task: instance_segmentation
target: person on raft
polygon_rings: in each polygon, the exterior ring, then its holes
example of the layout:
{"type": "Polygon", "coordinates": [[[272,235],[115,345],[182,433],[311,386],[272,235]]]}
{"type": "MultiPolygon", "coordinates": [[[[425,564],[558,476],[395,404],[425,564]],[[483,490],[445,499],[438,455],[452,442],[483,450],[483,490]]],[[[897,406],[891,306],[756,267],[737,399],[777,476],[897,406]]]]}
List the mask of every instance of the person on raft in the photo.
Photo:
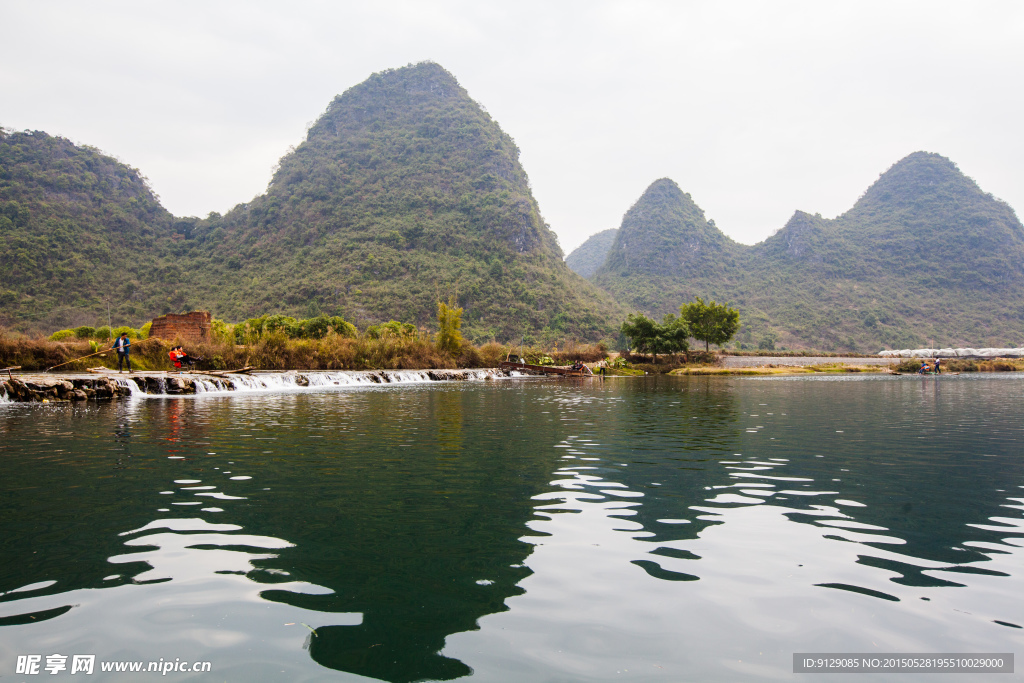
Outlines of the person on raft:
{"type": "Polygon", "coordinates": [[[130,341],[127,333],[122,333],[118,339],[114,343],[112,349],[116,351],[118,356],[118,373],[123,372],[123,365],[127,364],[129,374],[132,374],[132,370],[130,358],[130,341]]]}

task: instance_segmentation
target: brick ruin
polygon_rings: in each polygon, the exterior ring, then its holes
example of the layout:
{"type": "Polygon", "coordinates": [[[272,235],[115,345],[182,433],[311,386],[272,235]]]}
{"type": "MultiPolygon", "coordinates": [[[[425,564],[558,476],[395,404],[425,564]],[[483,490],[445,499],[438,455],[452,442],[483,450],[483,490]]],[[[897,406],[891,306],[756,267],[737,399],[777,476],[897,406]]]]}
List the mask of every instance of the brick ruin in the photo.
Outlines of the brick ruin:
{"type": "Polygon", "coordinates": [[[157,337],[170,341],[177,339],[186,342],[209,341],[212,318],[211,313],[207,311],[194,311],[184,314],[168,314],[154,319],[149,333],[149,337],[157,337]]]}

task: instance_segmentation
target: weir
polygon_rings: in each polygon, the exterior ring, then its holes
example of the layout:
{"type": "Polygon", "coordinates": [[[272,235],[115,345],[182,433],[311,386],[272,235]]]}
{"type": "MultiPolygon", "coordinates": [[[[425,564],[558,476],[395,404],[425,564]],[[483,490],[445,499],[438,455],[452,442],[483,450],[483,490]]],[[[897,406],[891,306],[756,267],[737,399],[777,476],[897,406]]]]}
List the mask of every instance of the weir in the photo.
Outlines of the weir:
{"type": "Polygon", "coordinates": [[[311,390],[334,387],[365,387],[384,384],[411,385],[447,381],[486,381],[521,376],[517,371],[491,369],[454,370],[431,369],[423,370],[319,371],[261,372],[220,376],[190,373],[142,372],[127,374],[98,375],[83,373],[71,373],[60,375],[24,374],[0,381],[0,403],[100,400],[122,397],[150,398],[202,394],[252,393],[311,390]]]}

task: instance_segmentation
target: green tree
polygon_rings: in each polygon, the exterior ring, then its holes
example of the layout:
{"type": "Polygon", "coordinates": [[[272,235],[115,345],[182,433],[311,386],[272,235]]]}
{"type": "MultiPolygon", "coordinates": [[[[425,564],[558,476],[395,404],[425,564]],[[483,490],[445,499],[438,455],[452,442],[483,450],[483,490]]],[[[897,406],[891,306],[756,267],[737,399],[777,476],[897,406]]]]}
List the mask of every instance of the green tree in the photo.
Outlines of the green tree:
{"type": "Polygon", "coordinates": [[[687,350],[690,331],[685,321],[670,314],[665,316],[660,324],[640,313],[629,315],[620,328],[621,333],[630,340],[634,349],[644,353],[651,352],[656,363],[658,354],[669,354],[687,350]]]}
{"type": "Polygon", "coordinates": [[[462,345],[462,337],[460,332],[463,309],[458,307],[454,296],[450,296],[448,303],[438,300],[438,312],[439,332],[437,338],[437,347],[441,350],[453,355],[458,353],[462,345]]]}
{"type": "Polygon", "coordinates": [[[691,331],[686,321],[682,318],[677,318],[672,314],[666,314],[658,328],[657,342],[660,352],[669,354],[687,351],[689,347],[688,339],[691,335],[691,331]]]}
{"type": "Polygon", "coordinates": [[[739,312],[725,305],[718,304],[712,300],[706,304],[701,297],[696,297],[694,301],[683,305],[680,309],[681,318],[688,324],[691,337],[705,342],[707,352],[711,343],[721,345],[725,343],[735,335],[739,328],[740,320],[739,312]]]}
{"type": "Polygon", "coordinates": [[[620,327],[621,334],[629,339],[633,349],[647,353],[655,342],[657,335],[657,323],[652,319],[642,314],[636,313],[630,313],[620,327]]]}

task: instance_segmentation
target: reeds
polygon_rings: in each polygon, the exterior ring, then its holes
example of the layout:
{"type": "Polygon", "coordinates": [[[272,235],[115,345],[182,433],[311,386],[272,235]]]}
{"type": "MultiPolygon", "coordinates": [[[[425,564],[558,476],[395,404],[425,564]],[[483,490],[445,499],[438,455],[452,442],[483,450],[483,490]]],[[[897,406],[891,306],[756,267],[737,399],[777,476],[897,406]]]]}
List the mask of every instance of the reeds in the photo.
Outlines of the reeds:
{"type": "MultiPolygon", "coordinates": [[[[168,353],[173,346],[183,345],[189,355],[204,359],[198,364],[199,369],[220,370],[250,366],[262,370],[336,370],[456,368],[495,367],[513,351],[512,347],[493,342],[478,347],[463,341],[454,354],[439,349],[432,337],[425,333],[370,336],[364,333],[354,337],[331,333],[320,339],[291,339],[282,331],[273,331],[252,339],[246,344],[236,344],[233,335],[222,335],[205,342],[153,339],[132,342],[131,357],[135,370],[165,370],[173,368],[168,353]]],[[[7,333],[0,328],[0,367],[20,365],[24,370],[41,370],[95,352],[87,340],[52,341],[44,338],[29,338],[7,333]]],[[[604,345],[585,345],[569,344],[557,353],[545,349],[530,347],[524,351],[529,361],[547,355],[562,363],[578,360],[590,362],[607,357],[604,345]]],[[[96,356],[62,366],[63,371],[83,371],[90,367],[116,367],[117,355],[111,351],[103,356],[96,356]]]]}

